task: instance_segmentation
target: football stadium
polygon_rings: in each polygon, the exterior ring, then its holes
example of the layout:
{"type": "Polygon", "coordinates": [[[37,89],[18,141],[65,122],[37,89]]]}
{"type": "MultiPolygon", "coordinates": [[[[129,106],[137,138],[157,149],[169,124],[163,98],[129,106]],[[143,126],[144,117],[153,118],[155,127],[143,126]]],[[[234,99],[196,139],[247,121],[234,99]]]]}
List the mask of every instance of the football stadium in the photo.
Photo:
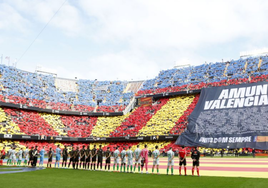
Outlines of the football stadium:
{"type": "Polygon", "coordinates": [[[268,181],[268,49],[259,47],[267,46],[264,27],[260,32],[249,29],[237,37],[236,28],[231,29],[235,34],[229,38],[230,33],[221,33],[216,41],[210,33],[222,18],[222,10],[233,15],[223,20],[236,22],[238,18],[255,28],[265,25],[262,21],[266,14],[264,2],[255,3],[244,1],[240,4],[224,1],[187,4],[182,1],[146,1],[142,2],[104,1],[75,1],[67,0],[59,1],[41,0],[35,1],[20,0],[12,2],[0,0],[0,24],[1,44],[0,85],[0,187],[200,187],[265,187],[268,181]],[[182,36],[177,36],[181,40],[176,40],[172,32],[164,37],[166,42],[161,39],[163,30],[155,31],[154,19],[169,29],[178,29],[170,25],[180,23],[178,30],[188,26],[188,20],[193,22],[193,28],[203,30],[202,24],[213,24],[212,28],[206,27],[206,33],[200,32],[200,39],[190,36],[185,44],[182,36]],[[171,60],[167,56],[177,57],[192,53],[214,54],[203,56],[211,61],[204,61],[199,56],[196,62],[183,61],[164,64],[158,60],[171,60]],[[116,51],[123,49],[136,52],[134,59],[130,54],[118,53],[125,57],[115,57],[116,51]],[[190,16],[191,9],[198,5],[210,14],[203,16],[204,11],[195,9],[196,15],[190,16]],[[85,65],[80,64],[78,59],[90,53],[96,54],[96,58],[88,55],[85,65]],[[208,51],[198,50],[198,41],[204,38],[208,43],[200,46],[208,51]],[[100,53],[108,49],[110,55],[98,60],[100,53]],[[258,12],[250,13],[249,8],[257,8],[258,12]],[[212,20],[214,9],[220,12],[212,20]],[[186,15],[182,19],[173,15],[186,15]],[[221,52],[228,58],[222,60],[221,52]],[[88,45],[82,44],[80,40],[87,41],[88,45]],[[181,52],[172,50],[186,48],[181,52]],[[221,39],[232,42],[225,44],[221,39]],[[112,29],[103,24],[113,25],[112,29]],[[162,47],[155,51],[157,44],[162,47]],[[172,18],[168,24],[166,18],[172,18]],[[150,42],[151,35],[155,36],[150,42]],[[145,52],[140,54],[137,50],[145,52]],[[72,76],[79,72],[78,76],[72,76]]]}

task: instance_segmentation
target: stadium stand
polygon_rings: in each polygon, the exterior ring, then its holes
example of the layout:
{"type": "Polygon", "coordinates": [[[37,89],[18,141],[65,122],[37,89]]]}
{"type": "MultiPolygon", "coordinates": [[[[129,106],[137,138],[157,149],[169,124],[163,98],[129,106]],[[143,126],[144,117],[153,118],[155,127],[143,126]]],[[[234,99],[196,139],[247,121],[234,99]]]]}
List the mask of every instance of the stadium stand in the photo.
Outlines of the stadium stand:
{"type": "Polygon", "coordinates": [[[171,98],[167,101],[166,105],[165,105],[147,122],[146,126],[145,126],[139,131],[138,136],[143,136],[164,135],[168,135],[170,130],[175,126],[175,123],[187,108],[190,105],[194,98],[195,97],[191,95],[189,96],[183,96],[171,98]]]}
{"type": "Polygon", "coordinates": [[[121,116],[109,117],[98,117],[98,121],[97,121],[96,125],[92,131],[92,136],[97,137],[110,137],[111,133],[118,127],[120,126],[123,120],[127,118],[130,114],[129,112],[129,114],[121,116]]]}
{"type": "Polygon", "coordinates": [[[67,136],[67,132],[66,131],[65,126],[62,122],[60,116],[61,115],[49,114],[43,113],[39,113],[40,116],[57,132],[59,136],[67,136]]]}
{"type": "Polygon", "coordinates": [[[175,124],[175,126],[170,130],[170,134],[175,135],[180,135],[185,129],[187,125],[189,115],[191,114],[195,107],[198,101],[200,95],[199,94],[195,96],[192,102],[188,107],[187,110],[185,110],[183,114],[175,124]]]}
{"type": "Polygon", "coordinates": [[[60,134],[54,130],[52,126],[45,121],[37,112],[31,111],[27,111],[16,109],[3,108],[5,112],[9,117],[10,115],[11,120],[18,125],[21,131],[27,135],[38,135],[53,136],[57,136],[60,134]]]}
{"type": "Polygon", "coordinates": [[[0,65],[0,81],[1,95],[0,100],[13,103],[44,108],[50,108],[56,110],[69,110],[95,112],[119,112],[124,110],[129,103],[134,94],[138,95],[153,94],[171,92],[200,89],[204,87],[208,87],[237,84],[248,82],[254,82],[266,79],[268,62],[268,58],[264,56],[262,57],[252,57],[244,59],[233,60],[229,62],[206,63],[198,66],[185,67],[161,71],[156,78],[142,82],[109,81],[87,80],[76,80],[53,77],[52,75],[46,75],[38,73],[32,73],[20,70],[10,66],[0,65]]]}
{"type": "Polygon", "coordinates": [[[5,112],[1,107],[0,109],[0,134],[14,134],[18,135],[22,134],[18,125],[12,121],[11,122],[11,118],[5,114],[5,112]]]}
{"type": "Polygon", "coordinates": [[[93,129],[96,124],[97,121],[97,117],[79,116],[69,116],[61,115],[60,117],[62,122],[65,126],[66,131],[67,130],[69,138],[70,137],[80,137],[84,138],[85,137],[90,137],[93,129]]]}
{"type": "Polygon", "coordinates": [[[50,136],[73,137],[119,137],[130,136],[134,137],[137,136],[160,135],[167,135],[170,130],[175,124],[183,110],[187,108],[193,97],[185,97],[176,97],[173,103],[173,99],[163,98],[155,101],[151,106],[141,106],[126,115],[113,117],[95,117],[67,115],[60,115],[44,113],[38,113],[34,111],[30,111],[10,108],[3,108],[0,114],[2,118],[2,132],[7,133],[14,134],[39,135],[50,136]],[[167,126],[166,124],[160,125],[164,121],[172,115],[174,117],[168,121],[171,123],[167,126]],[[173,109],[176,105],[180,105],[179,111],[173,111],[171,115],[168,111],[173,109]],[[158,126],[152,127],[150,126],[154,121],[158,121],[158,126]],[[146,133],[138,133],[147,125],[146,133]],[[158,131],[151,134],[147,133],[152,128],[158,131]],[[148,121],[153,118],[153,121],[149,125],[148,121]],[[13,127],[9,130],[10,124],[13,127]],[[162,114],[157,114],[160,110],[162,114]],[[171,99],[172,103],[170,105],[169,103],[171,99]],[[165,116],[161,117],[163,113],[165,116]]]}
{"type": "MultiPolygon", "coordinates": [[[[133,147],[131,148],[133,151],[137,148],[137,144],[139,144],[141,149],[143,149],[145,144],[148,146],[147,149],[152,151],[154,150],[156,145],[159,146],[159,150],[162,152],[167,152],[171,146],[176,152],[180,147],[180,146],[175,145],[174,142],[162,141],[157,141],[153,142],[110,142],[112,143],[104,142],[96,142],[90,143],[90,149],[94,149],[93,148],[95,144],[98,149],[101,144],[104,151],[105,150],[109,147],[110,147],[111,151],[114,151],[116,147],[119,147],[120,152],[124,147],[128,149],[129,145],[133,147]]],[[[40,149],[44,147],[45,151],[49,152],[49,148],[52,148],[54,151],[59,144],[61,149],[65,148],[63,146],[67,146],[68,150],[71,150],[72,147],[79,147],[81,150],[84,145],[86,146],[89,144],[78,142],[71,142],[73,143],[67,142],[45,142],[25,141],[19,141],[3,140],[0,144],[0,151],[5,146],[7,151],[10,147],[16,147],[16,149],[21,148],[25,149],[27,147],[31,148],[32,147],[38,146],[39,150],[40,149]]]]}
{"type": "Polygon", "coordinates": [[[1,77],[0,82],[1,88],[1,101],[12,102],[10,103],[21,104],[42,108],[47,108],[57,110],[66,110],[87,111],[92,112],[99,105],[98,111],[112,112],[123,111],[130,101],[130,100],[135,94],[131,91],[136,89],[125,90],[128,82],[118,81],[76,80],[56,78],[51,75],[46,75],[38,73],[32,73],[20,70],[10,66],[0,65],[0,73],[1,77]]]}
{"type": "Polygon", "coordinates": [[[198,66],[188,67],[184,67],[176,69],[161,71],[157,77],[153,79],[145,81],[142,88],[136,93],[136,96],[139,96],[151,94],[157,94],[161,93],[182,91],[200,89],[204,87],[213,87],[218,86],[239,84],[243,83],[247,83],[249,79],[256,81],[260,81],[267,78],[263,76],[268,74],[267,68],[268,66],[268,56],[263,56],[261,57],[250,57],[246,59],[242,59],[234,60],[227,62],[206,63],[198,66]]]}
{"type": "MultiPolygon", "coordinates": [[[[129,149],[127,148],[130,146],[134,147],[140,142],[110,142],[112,143],[104,144],[106,145],[102,148],[105,150],[108,148],[106,147],[110,147],[111,152],[112,151],[115,151],[117,146],[120,152],[121,150],[122,152],[123,148],[129,149]]],[[[97,142],[97,146],[99,145],[97,142]]],[[[133,152],[134,150],[132,147],[133,152]]]]}
{"type": "Polygon", "coordinates": [[[153,105],[149,106],[141,106],[136,108],[131,114],[131,115],[122,122],[121,126],[117,127],[111,134],[110,137],[115,137],[132,136],[136,136],[141,128],[143,128],[146,124],[157,112],[157,111],[161,109],[161,107],[167,103],[168,99],[159,99],[161,100],[157,100],[153,105]]]}
{"type": "MultiPolygon", "coordinates": [[[[264,56],[259,58],[253,57],[245,59],[233,60],[229,62],[206,63],[198,66],[185,67],[161,71],[157,77],[150,80],[134,82],[116,81],[80,80],[72,80],[57,78],[50,75],[46,75],[28,72],[4,65],[0,65],[0,101],[37,107],[46,109],[83,111],[94,112],[120,112],[124,110],[134,96],[192,90],[227,85],[234,85],[242,83],[268,81],[268,57],[264,56]]],[[[199,99],[199,95],[188,94],[188,95],[173,97],[166,96],[165,98],[155,99],[152,105],[136,107],[126,114],[122,116],[106,117],[97,117],[66,115],[57,115],[4,107],[0,108],[0,134],[19,135],[17,134],[85,138],[89,137],[94,138],[152,136],[179,135],[184,131],[187,126],[188,117],[194,109],[199,99]]],[[[173,141],[156,141],[154,142],[142,142],[141,145],[148,144],[148,149],[153,149],[155,145],[159,145],[162,151],[167,151],[170,146],[176,151],[180,147],[175,145],[173,141]]],[[[119,146],[120,150],[124,147],[131,145],[133,150],[139,142],[96,142],[96,145],[102,144],[104,148],[119,146]]],[[[19,146],[33,146],[36,142],[30,141],[5,141],[4,145],[9,146],[16,144],[19,146]]],[[[225,126],[226,122],[223,122],[223,126],[216,130],[212,129],[208,131],[211,133],[218,132],[225,132],[229,125],[225,126]]],[[[43,146],[56,148],[56,143],[38,142],[39,148],[43,146]]],[[[79,142],[71,143],[59,142],[60,146],[72,144],[74,146],[82,147],[83,143],[79,142]]],[[[218,121],[213,114],[206,114],[206,118],[209,117],[210,121],[218,121]]],[[[234,129],[230,129],[234,133],[238,131],[234,129]]],[[[253,123],[249,120],[249,126],[253,123]]],[[[94,147],[92,143],[90,147],[94,147]]],[[[250,127],[245,127],[250,130],[250,127]]]]}

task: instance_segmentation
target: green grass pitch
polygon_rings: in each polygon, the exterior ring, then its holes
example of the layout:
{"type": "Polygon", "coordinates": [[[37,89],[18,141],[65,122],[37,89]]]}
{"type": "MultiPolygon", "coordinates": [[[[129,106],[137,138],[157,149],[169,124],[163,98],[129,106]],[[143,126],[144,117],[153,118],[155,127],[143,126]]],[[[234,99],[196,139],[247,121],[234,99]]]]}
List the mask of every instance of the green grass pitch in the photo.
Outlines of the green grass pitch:
{"type": "Polygon", "coordinates": [[[107,187],[124,188],[128,187],[131,188],[135,187],[154,188],[158,187],[165,188],[203,188],[201,187],[207,188],[211,187],[220,188],[240,188],[244,187],[255,188],[261,187],[262,188],[267,187],[268,183],[268,179],[248,178],[217,177],[209,177],[203,176],[199,177],[171,175],[134,174],[110,172],[96,171],[73,170],[61,169],[46,169],[37,171],[11,174],[0,174],[0,187],[6,188],[13,187],[17,187],[22,188],[26,187],[43,188],[65,188],[69,187],[76,188],[93,187],[98,188],[107,187]]]}

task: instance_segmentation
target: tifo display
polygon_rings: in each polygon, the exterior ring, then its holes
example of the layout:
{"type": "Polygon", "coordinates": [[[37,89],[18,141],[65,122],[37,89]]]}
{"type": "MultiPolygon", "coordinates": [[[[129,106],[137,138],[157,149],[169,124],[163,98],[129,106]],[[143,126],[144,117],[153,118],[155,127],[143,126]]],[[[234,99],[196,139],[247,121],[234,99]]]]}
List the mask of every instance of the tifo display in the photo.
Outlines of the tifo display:
{"type": "Polygon", "coordinates": [[[7,165],[61,167],[67,168],[92,170],[103,169],[124,172],[144,172],[149,173],[149,167],[158,174],[165,166],[167,174],[174,174],[174,165],[177,157],[179,165],[179,174],[187,175],[186,156],[191,157],[193,175],[195,170],[199,177],[199,159],[201,155],[213,157],[216,153],[220,156],[231,155],[237,156],[242,155],[255,157],[256,153],[265,155],[267,149],[268,133],[266,123],[267,119],[268,93],[268,57],[264,56],[217,63],[212,63],[161,71],[155,79],[133,82],[121,81],[75,80],[58,78],[53,76],[27,72],[10,66],[0,65],[0,136],[1,164],[7,161],[7,165]],[[161,164],[165,161],[166,165],[161,164]]]}

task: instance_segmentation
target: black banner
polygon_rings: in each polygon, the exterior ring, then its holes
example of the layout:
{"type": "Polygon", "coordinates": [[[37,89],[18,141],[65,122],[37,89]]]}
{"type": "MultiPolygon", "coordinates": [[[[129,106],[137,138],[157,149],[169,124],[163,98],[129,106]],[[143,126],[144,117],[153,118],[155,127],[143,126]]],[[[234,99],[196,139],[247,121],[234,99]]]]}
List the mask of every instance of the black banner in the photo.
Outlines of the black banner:
{"type": "Polygon", "coordinates": [[[41,138],[40,136],[36,136],[24,135],[20,135],[4,134],[0,134],[0,139],[5,139],[20,140],[40,140],[41,138]]]}
{"type": "Polygon", "coordinates": [[[212,148],[239,148],[246,147],[267,150],[268,146],[268,86],[267,82],[256,83],[207,88],[202,89],[200,98],[194,110],[188,118],[188,125],[186,131],[177,139],[176,144],[178,145],[193,146],[200,146],[212,148]]]}
{"type": "Polygon", "coordinates": [[[70,137],[63,137],[43,136],[39,136],[21,135],[1,134],[0,135],[0,139],[20,140],[24,140],[41,141],[50,141],[69,142],[117,142],[136,141],[164,141],[168,140],[173,141],[171,140],[175,140],[179,137],[177,135],[165,136],[157,136],[137,137],[106,137],[108,138],[102,137],[90,137],[86,138],[70,137]]]}
{"type": "Polygon", "coordinates": [[[173,92],[169,92],[157,94],[147,94],[139,96],[134,97],[137,99],[147,97],[152,97],[156,99],[160,98],[173,97],[183,95],[192,94],[196,94],[201,92],[201,90],[199,89],[197,90],[192,90],[173,92]]]}
{"type": "Polygon", "coordinates": [[[69,115],[86,116],[122,116],[123,114],[123,112],[87,112],[69,111],[56,110],[50,109],[45,109],[34,107],[32,107],[20,104],[16,104],[3,102],[0,102],[0,106],[3,107],[15,108],[20,109],[34,111],[48,113],[63,115],[69,115]]]}

